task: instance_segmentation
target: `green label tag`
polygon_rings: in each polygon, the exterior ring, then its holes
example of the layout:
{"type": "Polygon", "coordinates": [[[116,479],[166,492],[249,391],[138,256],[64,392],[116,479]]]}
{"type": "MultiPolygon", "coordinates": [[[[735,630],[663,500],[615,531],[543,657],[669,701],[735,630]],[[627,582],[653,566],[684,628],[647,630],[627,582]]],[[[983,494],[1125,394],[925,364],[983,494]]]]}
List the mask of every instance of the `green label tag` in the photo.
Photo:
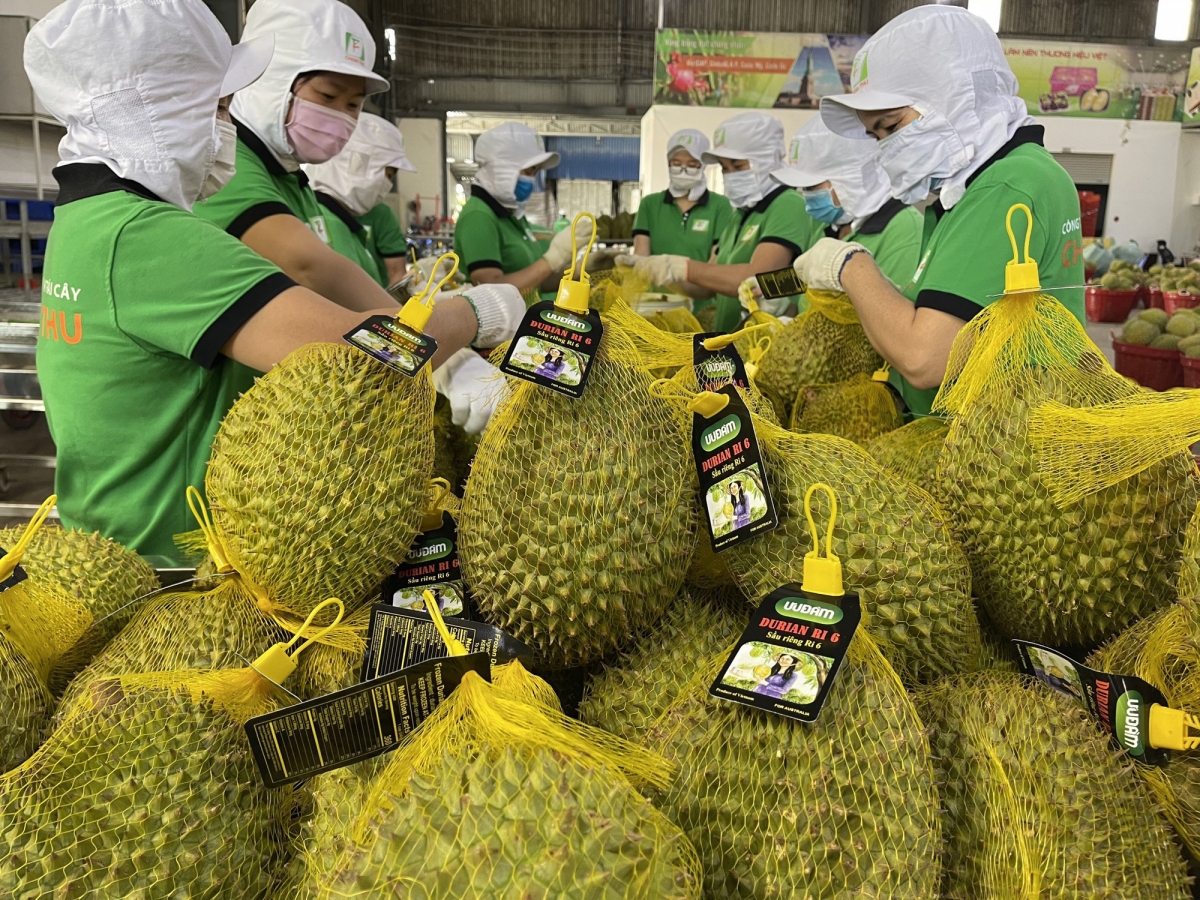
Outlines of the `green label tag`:
{"type": "Polygon", "coordinates": [[[841,607],[806,598],[785,597],[776,603],[776,610],[779,614],[789,618],[821,624],[835,624],[841,621],[843,614],[841,607]]]}
{"type": "Polygon", "coordinates": [[[541,315],[543,320],[552,324],[584,333],[592,331],[592,325],[584,318],[567,315],[553,310],[545,310],[541,315]]]}
{"type": "Polygon", "coordinates": [[[1140,693],[1133,689],[1124,693],[1118,698],[1116,706],[1116,719],[1119,730],[1118,741],[1130,754],[1139,757],[1145,752],[1145,735],[1148,730],[1148,723],[1144,721],[1145,705],[1140,693]]]}
{"type": "Polygon", "coordinates": [[[703,433],[701,440],[701,445],[705,451],[711,451],[731,441],[741,433],[741,422],[739,417],[735,415],[729,415],[722,419],[715,425],[703,433]]]}

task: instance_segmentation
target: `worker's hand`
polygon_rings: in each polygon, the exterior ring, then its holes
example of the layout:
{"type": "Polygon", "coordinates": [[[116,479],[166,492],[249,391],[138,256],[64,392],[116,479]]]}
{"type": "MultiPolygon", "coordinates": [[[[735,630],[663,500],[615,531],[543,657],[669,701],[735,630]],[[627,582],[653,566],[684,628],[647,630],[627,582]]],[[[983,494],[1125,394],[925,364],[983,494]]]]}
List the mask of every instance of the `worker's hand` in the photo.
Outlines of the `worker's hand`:
{"type": "Polygon", "coordinates": [[[689,257],[677,255],[655,255],[649,256],[621,255],[616,257],[617,265],[630,266],[639,274],[648,278],[653,286],[666,286],[687,280],[689,257]]]}
{"type": "MultiPolygon", "coordinates": [[[[553,273],[562,273],[572,262],[572,229],[568,227],[557,233],[553,238],[548,249],[543,257],[553,273]]],[[[592,228],[592,222],[584,217],[575,226],[575,240],[574,244],[576,252],[586,249],[591,236],[592,228]]]]}
{"type": "Polygon", "coordinates": [[[832,238],[821,238],[810,249],[795,260],[793,267],[799,277],[807,286],[821,290],[842,291],[841,274],[846,261],[856,253],[870,253],[863,245],[855,242],[847,242],[832,238]]]}
{"type": "Polygon", "coordinates": [[[764,298],[756,276],[751,276],[740,283],[738,290],[738,298],[742,306],[750,312],[761,311],[773,316],[779,317],[788,309],[792,302],[791,297],[769,298],[764,298]]]}
{"type": "Polygon", "coordinates": [[[493,283],[474,286],[451,293],[444,292],[435,298],[435,302],[447,296],[461,296],[468,300],[475,312],[479,327],[471,346],[482,349],[490,349],[512,338],[526,311],[526,305],[520,292],[515,286],[505,283],[493,283]]]}
{"type": "MultiPolygon", "coordinates": [[[[410,284],[410,293],[415,294],[420,292],[432,275],[435,285],[444,277],[452,264],[447,260],[438,265],[439,256],[430,256],[418,260],[415,264],[415,271],[413,280],[410,284]],[[434,274],[435,264],[438,268],[434,274]]],[[[453,289],[460,280],[461,269],[451,281],[444,285],[447,291],[453,289]]]]}
{"type": "Polygon", "coordinates": [[[458,351],[433,373],[435,389],[449,400],[451,406],[452,422],[463,427],[469,434],[478,434],[485,427],[503,391],[504,379],[499,371],[470,348],[464,348],[458,351]]]}

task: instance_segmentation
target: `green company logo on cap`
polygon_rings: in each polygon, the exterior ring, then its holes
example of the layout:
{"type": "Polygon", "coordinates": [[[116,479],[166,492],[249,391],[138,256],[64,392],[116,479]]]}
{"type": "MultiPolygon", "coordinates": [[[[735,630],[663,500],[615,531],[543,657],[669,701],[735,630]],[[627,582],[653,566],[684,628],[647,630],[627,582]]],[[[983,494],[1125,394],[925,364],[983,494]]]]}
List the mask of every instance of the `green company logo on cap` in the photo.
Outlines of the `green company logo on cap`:
{"type": "Polygon", "coordinates": [[[868,68],[867,53],[864,53],[854,61],[852,77],[852,92],[862,86],[863,83],[867,81],[868,75],[868,68]]]}
{"type": "Polygon", "coordinates": [[[776,609],[779,614],[788,618],[823,624],[835,624],[843,619],[843,610],[839,607],[817,601],[797,598],[786,598],[777,602],[776,609]]]}
{"type": "Polygon", "coordinates": [[[1142,711],[1143,699],[1137,691],[1127,691],[1118,698],[1116,708],[1116,727],[1120,744],[1131,754],[1135,756],[1143,755],[1145,748],[1144,730],[1142,726],[1143,716],[1142,711]]]}
{"type": "Polygon", "coordinates": [[[361,39],[349,32],[345,32],[345,54],[347,59],[365,64],[365,46],[361,39]]]}
{"type": "Polygon", "coordinates": [[[452,549],[449,542],[445,540],[439,540],[425,546],[416,548],[406,555],[405,560],[411,562],[429,561],[442,558],[448,555],[452,549]]]}
{"type": "Polygon", "coordinates": [[[740,418],[732,414],[726,417],[702,435],[701,444],[705,451],[710,451],[731,441],[739,434],[741,429],[740,418]]]}
{"type": "Polygon", "coordinates": [[[726,131],[725,127],[719,127],[714,133],[714,146],[723,146],[726,141],[726,131]]]}
{"type": "Polygon", "coordinates": [[[555,325],[583,332],[591,331],[591,326],[587,321],[558,313],[552,310],[546,310],[541,313],[541,317],[546,321],[555,325]]]}

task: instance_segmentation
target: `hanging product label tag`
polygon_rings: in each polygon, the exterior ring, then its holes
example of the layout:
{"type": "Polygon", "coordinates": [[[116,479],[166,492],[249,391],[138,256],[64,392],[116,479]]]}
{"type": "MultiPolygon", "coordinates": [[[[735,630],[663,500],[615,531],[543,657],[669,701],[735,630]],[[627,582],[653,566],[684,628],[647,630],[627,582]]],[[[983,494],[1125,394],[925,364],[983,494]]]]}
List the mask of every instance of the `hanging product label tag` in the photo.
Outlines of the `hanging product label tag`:
{"type": "Polygon", "coordinates": [[[590,309],[585,317],[561,307],[550,301],[543,301],[530,307],[510,344],[501,368],[504,373],[527,380],[575,398],[582,396],[595,355],[600,346],[603,328],[599,313],[590,309]]]}
{"type": "Polygon", "coordinates": [[[437,342],[427,334],[418,334],[389,316],[380,315],[369,318],[343,337],[348,343],[395,370],[409,376],[414,376],[437,351],[437,342]]]}
{"type": "Polygon", "coordinates": [[[442,512],[442,525],[435,529],[418,533],[404,560],[384,583],[382,602],[400,608],[424,610],[425,606],[423,591],[429,589],[433,594],[444,616],[461,616],[467,608],[467,593],[462,578],[458,552],[457,526],[450,512],[442,512]]]}
{"type": "Polygon", "coordinates": [[[692,445],[713,551],[718,552],[777,527],[778,519],[770,492],[765,468],[750,413],[733,385],[727,384],[712,392],[728,397],[728,403],[710,418],[698,412],[693,413],[692,445]]]}
{"type": "Polygon", "coordinates": [[[1127,752],[1137,760],[1150,765],[1161,766],[1168,762],[1169,752],[1150,746],[1150,721],[1152,705],[1168,706],[1167,700],[1159,690],[1140,678],[1108,673],[1092,669],[1048,647],[1022,640],[1014,640],[1022,673],[1035,678],[1052,689],[1073,699],[1085,708],[1110,736],[1115,746],[1127,752]]]}
{"type": "MultiPolygon", "coordinates": [[[[366,650],[361,677],[363,681],[389,674],[426,661],[443,657],[448,653],[445,643],[427,612],[396,608],[389,605],[378,605],[373,609],[366,641],[366,650]]],[[[532,651],[524,644],[494,626],[458,618],[446,617],[444,621],[450,633],[462,643],[470,653],[486,653],[494,666],[520,657],[532,663],[532,651]]]]}
{"type": "Polygon", "coordinates": [[[248,720],[245,729],[258,768],[267,787],[280,787],[390,751],[425,720],[457,686],[469,670],[490,680],[490,661],[486,654],[476,653],[465,656],[440,658],[248,720]]]}
{"type": "MultiPolygon", "coordinates": [[[[7,579],[0,581],[0,594],[27,579],[27,574],[21,566],[17,564],[7,579]]],[[[0,558],[6,555],[7,551],[0,546],[0,558]]]]}
{"type": "Polygon", "coordinates": [[[705,339],[721,336],[715,333],[705,333],[693,335],[693,363],[701,391],[715,391],[727,384],[732,384],[743,390],[749,389],[749,380],[744,363],[739,352],[732,343],[715,350],[708,349],[704,344],[705,339]]]}
{"type": "Polygon", "coordinates": [[[768,595],[751,618],[749,625],[709,690],[710,695],[808,723],[816,721],[861,617],[859,598],[854,593],[836,597],[805,592],[797,584],[787,584],[768,595]]]}
{"type": "Polygon", "coordinates": [[[794,269],[790,266],[785,268],[758,274],[756,278],[761,292],[764,299],[777,299],[802,294],[807,290],[807,286],[798,276],[794,269]]]}

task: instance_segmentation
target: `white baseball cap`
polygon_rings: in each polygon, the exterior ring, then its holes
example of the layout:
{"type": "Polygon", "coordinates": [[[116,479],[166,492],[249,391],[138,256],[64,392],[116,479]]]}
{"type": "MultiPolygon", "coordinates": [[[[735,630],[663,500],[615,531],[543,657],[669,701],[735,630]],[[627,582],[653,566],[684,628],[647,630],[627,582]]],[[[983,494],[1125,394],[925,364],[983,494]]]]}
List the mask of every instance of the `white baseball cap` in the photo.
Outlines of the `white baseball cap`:
{"type": "Polygon", "coordinates": [[[560,163],[559,153],[546,151],[539,135],[529,126],[515,122],[507,122],[486,131],[479,135],[475,142],[474,155],[476,161],[482,163],[501,159],[514,164],[520,170],[536,166],[540,169],[551,169],[560,163]]]}

